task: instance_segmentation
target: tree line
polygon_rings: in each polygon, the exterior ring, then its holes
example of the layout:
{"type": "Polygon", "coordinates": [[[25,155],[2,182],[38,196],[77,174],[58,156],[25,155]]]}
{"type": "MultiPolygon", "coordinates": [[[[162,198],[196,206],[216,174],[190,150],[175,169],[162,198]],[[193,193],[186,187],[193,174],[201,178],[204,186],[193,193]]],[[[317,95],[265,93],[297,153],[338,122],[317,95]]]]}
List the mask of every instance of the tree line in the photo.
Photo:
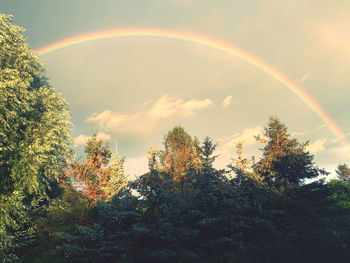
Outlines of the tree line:
{"type": "Polygon", "coordinates": [[[254,162],[243,157],[241,144],[237,144],[237,152],[225,169],[214,168],[217,143],[208,137],[201,141],[187,133],[182,127],[176,126],[165,135],[162,149],[149,148],[148,157],[148,172],[130,181],[124,170],[124,158],[117,152],[113,155],[107,142],[100,140],[94,133],[85,146],[85,161],[75,160],[71,144],[69,112],[66,101],[50,86],[43,66],[22,35],[23,29],[12,24],[12,16],[0,14],[0,262],[56,263],[65,262],[267,262],[347,262],[350,255],[350,168],[347,164],[339,164],[337,171],[338,179],[327,181],[318,178],[327,176],[328,172],[316,166],[306,144],[291,137],[285,124],[275,117],[269,118],[263,137],[256,137],[262,144],[260,159],[254,162]]]}

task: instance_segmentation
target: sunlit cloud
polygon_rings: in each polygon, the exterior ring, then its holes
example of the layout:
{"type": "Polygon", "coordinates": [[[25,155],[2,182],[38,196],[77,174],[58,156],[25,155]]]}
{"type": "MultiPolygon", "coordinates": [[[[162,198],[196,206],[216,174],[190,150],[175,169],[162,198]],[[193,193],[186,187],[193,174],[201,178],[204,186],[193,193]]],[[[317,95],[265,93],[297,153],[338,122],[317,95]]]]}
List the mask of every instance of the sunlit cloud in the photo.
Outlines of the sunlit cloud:
{"type": "Polygon", "coordinates": [[[215,163],[215,167],[220,168],[225,168],[231,162],[233,157],[237,157],[236,154],[236,147],[238,143],[242,143],[243,149],[243,158],[250,158],[253,156],[259,157],[260,153],[258,147],[258,142],[255,137],[260,135],[262,138],[263,130],[264,130],[262,126],[255,126],[255,127],[243,129],[241,132],[238,132],[227,138],[221,139],[219,142],[219,146],[216,152],[217,155],[219,155],[215,163]]]}
{"type": "Polygon", "coordinates": [[[205,109],[214,104],[212,100],[208,98],[202,100],[196,99],[185,100],[181,98],[168,96],[169,95],[164,95],[153,104],[147,103],[142,105],[142,110],[133,114],[123,114],[118,112],[114,112],[110,110],[106,110],[100,113],[96,113],[87,118],[87,122],[95,123],[100,129],[116,133],[120,133],[137,136],[143,136],[151,134],[156,126],[156,123],[160,121],[164,122],[164,119],[168,120],[170,118],[185,118],[192,117],[198,113],[198,111],[205,109]]]}
{"type": "Polygon", "coordinates": [[[319,139],[315,141],[309,145],[308,144],[307,150],[311,153],[313,154],[321,151],[325,150],[325,144],[327,141],[327,139],[325,138],[323,139],[319,139]]]}
{"type": "Polygon", "coordinates": [[[226,142],[223,146],[224,148],[229,149],[234,149],[238,143],[242,143],[244,147],[245,146],[249,146],[257,143],[257,141],[255,137],[259,135],[261,136],[263,132],[263,127],[261,126],[256,126],[252,128],[247,128],[242,131],[243,132],[236,133],[231,136],[230,140],[226,142]]]}
{"type": "Polygon", "coordinates": [[[207,98],[203,100],[193,99],[186,101],[181,98],[177,99],[176,97],[171,97],[167,95],[164,95],[160,98],[156,102],[148,112],[148,114],[151,118],[156,120],[158,119],[167,118],[171,116],[176,115],[184,117],[189,117],[194,115],[199,110],[204,109],[208,107],[213,104],[213,101],[207,98]]]}
{"type": "Polygon", "coordinates": [[[222,107],[225,109],[226,108],[231,104],[232,100],[232,96],[230,95],[231,96],[227,96],[222,102],[222,107]]]}
{"type": "MultiPolygon", "coordinates": [[[[91,137],[84,134],[80,134],[79,136],[75,137],[73,141],[74,145],[85,145],[87,142],[91,137]]],[[[111,136],[110,135],[103,132],[98,132],[96,135],[98,139],[105,140],[110,140],[111,136]]]]}
{"type": "Polygon", "coordinates": [[[311,73],[307,73],[303,75],[298,82],[301,83],[302,83],[306,80],[311,76],[311,73]]]}
{"type": "Polygon", "coordinates": [[[125,170],[128,175],[128,179],[131,180],[137,179],[136,178],[136,177],[145,173],[148,172],[148,160],[147,155],[142,155],[144,156],[127,158],[125,160],[125,170]]]}

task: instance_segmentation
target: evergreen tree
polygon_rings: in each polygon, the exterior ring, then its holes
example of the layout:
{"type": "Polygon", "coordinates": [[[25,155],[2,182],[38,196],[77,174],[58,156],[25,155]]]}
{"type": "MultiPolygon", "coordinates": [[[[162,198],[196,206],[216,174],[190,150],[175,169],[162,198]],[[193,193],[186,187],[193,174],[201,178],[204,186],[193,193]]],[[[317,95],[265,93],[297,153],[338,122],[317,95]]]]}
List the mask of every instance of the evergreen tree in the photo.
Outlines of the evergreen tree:
{"type": "Polygon", "coordinates": [[[339,179],[348,184],[350,184],[350,167],[346,164],[339,164],[337,167],[336,172],[338,176],[339,179]]]}
{"type": "Polygon", "coordinates": [[[111,200],[121,189],[122,187],[126,186],[128,182],[125,174],[124,167],[125,158],[120,158],[116,147],[116,153],[108,168],[108,175],[106,179],[103,183],[105,185],[101,188],[104,192],[106,200],[111,200]]]}
{"type": "Polygon", "coordinates": [[[275,117],[270,117],[268,126],[265,130],[265,135],[266,139],[260,138],[257,139],[266,144],[262,149],[263,153],[262,159],[255,165],[256,172],[262,176],[264,181],[278,188],[284,187],[289,185],[293,186],[297,186],[304,182],[304,179],[310,179],[322,174],[325,172],[315,167],[314,168],[313,157],[306,149],[307,143],[300,143],[295,139],[290,138],[290,134],[288,134],[287,127],[275,117]]]}
{"type": "Polygon", "coordinates": [[[76,187],[80,191],[92,201],[96,201],[97,199],[105,197],[105,193],[103,189],[107,184],[109,176],[108,164],[112,153],[109,149],[109,144],[107,143],[104,144],[102,140],[97,138],[97,135],[94,133],[92,137],[88,140],[85,147],[85,151],[87,158],[85,162],[74,161],[71,166],[66,175],[69,178],[73,179],[73,183],[76,187]]]}
{"type": "Polygon", "coordinates": [[[186,181],[185,175],[191,170],[195,170],[197,171],[201,169],[202,165],[198,150],[197,144],[187,132],[180,126],[176,126],[165,136],[163,144],[165,148],[164,151],[161,151],[160,156],[161,170],[172,175],[174,180],[179,181],[186,181]]]}

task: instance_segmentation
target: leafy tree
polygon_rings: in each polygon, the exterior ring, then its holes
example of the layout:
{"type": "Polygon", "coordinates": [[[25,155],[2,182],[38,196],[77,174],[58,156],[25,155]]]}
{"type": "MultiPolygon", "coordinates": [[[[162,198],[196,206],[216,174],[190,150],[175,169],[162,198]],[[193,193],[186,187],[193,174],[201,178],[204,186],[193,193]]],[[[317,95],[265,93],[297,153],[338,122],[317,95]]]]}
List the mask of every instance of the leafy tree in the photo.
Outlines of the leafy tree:
{"type": "Polygon", "coordinates": [[[28,208],[22,203],[23,195],[19,191],[15,191],[10,195],[0,195],[0,262],[6,263],[9,262],[18,262],[18,251],[32,242],[35,236],[35,231],[32,223],[28,219],[28,208]]]}
{"type": "Polygon", "coordinates": [[[34,237],[34,226],[31,220],[31,211],[45,200],[48,196],[52,182],[61,177],[63,173],[63,167],[67,164],[70,153],[70,124],[66,101],[49,86],[42,64],[38,61],[38,55],[31,51],[22,34],[23,29],[12,24],[12,16],[0,14],[0,212],[0,262],[18,261],[22,251],[34,237]]]}
{"type": "Polygon", "coordinates": [[[43,68],[34,52],[30,50],[25,40],[21,34],[23,29],[11,24],[12,17],[7,15],[0,15],[0,134],[0,193],[5,194],[11,194],[14,190],[23,189],[31,193],[44,192],[49,180],[62,175],[62,168],[66,163],[69,152],[70,138],[70,128],[69,115],[65,100],[52,89],[48,85],[43,68]]]}
{"type": "Polygon", "coordinates": [[[346,164],[339,164],[337,167],[336,172],[338,176],[339,179],[348,184],[350,184],[350,167],[346,164]]]}
{"type": "Polygon", "coordinates": [[[73,234],[77,233],[76,227],[77,225],[86,227],[92,225],[94,214],[94,205],[89,201],[87,197],[83,195],[68,184],[61,184],[57,192],[57,196],[52,197],[49,203],[42,207],[33,211],[31,216],[31,220],[35,226],[35,240],[27,248],[23,250],[23,262],[30,263],[46,263],[44,262],[61,263],[66,262],[64,255],[57,247],[61,245],[63,241],[61,238],[60,233],[65,232],[63,233],[73,234]]]}

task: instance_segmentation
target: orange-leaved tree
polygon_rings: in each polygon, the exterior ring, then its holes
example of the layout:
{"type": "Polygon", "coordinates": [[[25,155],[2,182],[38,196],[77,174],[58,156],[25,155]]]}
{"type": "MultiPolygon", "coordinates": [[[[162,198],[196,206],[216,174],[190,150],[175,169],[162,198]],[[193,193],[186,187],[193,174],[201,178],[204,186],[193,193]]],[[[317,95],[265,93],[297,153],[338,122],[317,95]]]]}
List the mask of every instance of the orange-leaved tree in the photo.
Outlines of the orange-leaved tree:
{"type": "Polygon", "coordinates": [[[124,158],[119,158],[118,151],[115,156],[110,165],[110,160],[112,153],[109,148],[109,142],[103,143],[102,139],[98,139],[96,134],[94,133],[92,137],[87,141],[87,145],[85,146],[86,160],[85,162],[74,161],[67,171],[67,177],[70,178],[72,183],[75,187],[78,190],[92,201],[102,198],[110,198],[119,191],[122,186],[126,185],[126,177],[124,171],[124,158]]]}

